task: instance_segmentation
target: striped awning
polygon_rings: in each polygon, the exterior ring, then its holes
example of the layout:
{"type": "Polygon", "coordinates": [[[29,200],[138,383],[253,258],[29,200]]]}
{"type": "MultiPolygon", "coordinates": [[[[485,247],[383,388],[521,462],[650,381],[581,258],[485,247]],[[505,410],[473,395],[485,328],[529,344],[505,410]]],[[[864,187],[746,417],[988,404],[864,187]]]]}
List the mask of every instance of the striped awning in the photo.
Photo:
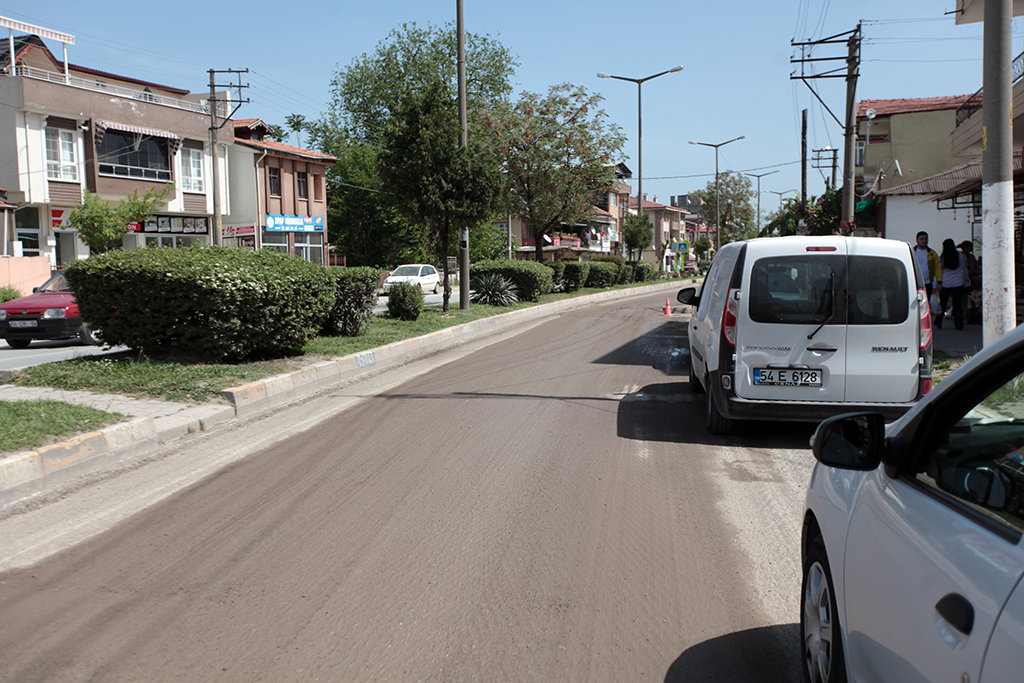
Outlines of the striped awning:
{"type": "Polygon", "coordinates": [[[177,135],[168,131],[114,122],[101,121],[97,120],[93,122],[95,130],[95,141],[97,146],[100,145],[107,129],[131,133],[142,136],[165,138],[169,141],[169,151],[171,156],[174,156],[181,145],[181,138],[177,135]]]}

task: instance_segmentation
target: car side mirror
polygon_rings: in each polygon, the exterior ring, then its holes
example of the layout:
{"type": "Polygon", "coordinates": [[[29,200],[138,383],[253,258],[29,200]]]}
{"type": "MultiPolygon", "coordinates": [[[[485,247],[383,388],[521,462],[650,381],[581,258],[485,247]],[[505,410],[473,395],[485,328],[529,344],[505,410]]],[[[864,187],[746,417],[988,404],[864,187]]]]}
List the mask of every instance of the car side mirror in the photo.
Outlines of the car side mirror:
{"type": "Polygon", "coordinates": [[[677,294],[677,301],[683,304],[696,306],[701,301],[697,295],[697,289],[694,287],[688,287],[680,290],[677,294]]]}
{"type": "Polygon", "coordinates": [[[939,485],[970,501],[992,510],[1004,510],[1010,502],[1014,491],[1013,480],[1004,470],[988,466],[978,467],[955,467],[949,469],[949,474],[944,473],[939,485]],[[951,478],[951,482],[944,481],[951,478]]]}
{"type": "Polygon", "coordinates": [[[818,427],[811,440],[812,449],[815,457],[819,462],[828,466],[854,470],[872,470],[878,467],[882,457],[885,429],[884,417],[878,413],[857,413],[836,416],[825,420],[818,427]]]}

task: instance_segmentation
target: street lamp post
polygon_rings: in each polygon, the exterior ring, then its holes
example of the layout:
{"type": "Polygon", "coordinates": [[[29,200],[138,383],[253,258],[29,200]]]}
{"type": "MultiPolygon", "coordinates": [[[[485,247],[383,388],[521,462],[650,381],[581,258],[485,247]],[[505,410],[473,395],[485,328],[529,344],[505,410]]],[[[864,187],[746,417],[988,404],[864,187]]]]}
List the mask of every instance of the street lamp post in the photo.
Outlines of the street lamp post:
{"type": "Polygon", "coordinates": [[[776,191],[768,190],[767,191],[778,195],[780,203],[780,212],[782,208],[782,197],[786,194],[791,192],[796,193],[799,191],[795,189],[780,192],[776,191]]]}
{"type": "Polygon", "coordinates": [[[642,107],[641,86],[645,82],[666,74],[682,71],[684,67],[680,65],[671,69],[643,78],[638,79],[611,75],[606,73],[597,73],[598,78],[608,78],[636,83],[638,87],[638,134],[637,138],[638,144],[638,215],[643,216],[642,169],[642,107]]]}
{"type": "Polygon", "coordinates": [[[718,148],[727,144],[746,138],[742,135],[738,137],[718,144],[690,141],[689,144],[713,147],[715,150],[716,170],[715,175],[716,199],[716,231],[715,240],[712,244],[713,248],[717,249],[717,245],[720,244],[720,206],[719,173],[718,148]]]}
{"type": "Polygon", "coordinates": [[[761,174],[743,173],[746,175],[757,178],[757,193],[758,197],[757,214],[757,228],[758,234],[760,237],[760,229],[761,225],[760,222],[761,218],[760,199],[761,194],[760,187],[760,178],[778,172],[778,169],[765,173],[761,174]]]}

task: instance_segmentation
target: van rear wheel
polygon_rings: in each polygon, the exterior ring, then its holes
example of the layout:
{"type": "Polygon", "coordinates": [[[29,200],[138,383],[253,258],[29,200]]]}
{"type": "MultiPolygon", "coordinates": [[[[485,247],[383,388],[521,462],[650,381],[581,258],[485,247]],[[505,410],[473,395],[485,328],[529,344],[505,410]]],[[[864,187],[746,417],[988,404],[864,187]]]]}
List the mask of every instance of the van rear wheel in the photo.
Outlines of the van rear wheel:
{"type": "Polygon", "coordinates": [[[717,407],[712,391],[707,391],[707,397],[706,426],[709,433],[713,435],[723,436],[731,434],[734,421],[723,416],[717,407]]]}

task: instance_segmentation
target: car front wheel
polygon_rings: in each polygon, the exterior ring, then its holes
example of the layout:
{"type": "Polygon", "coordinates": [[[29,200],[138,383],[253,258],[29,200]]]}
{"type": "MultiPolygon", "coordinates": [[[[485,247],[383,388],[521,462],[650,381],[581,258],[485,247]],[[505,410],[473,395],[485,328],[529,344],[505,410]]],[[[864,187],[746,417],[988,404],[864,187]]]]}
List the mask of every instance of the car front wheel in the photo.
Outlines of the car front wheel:
{"type": "Polygon", "coordinates": [[[7,339],[7,344],[11,347],[15,349],[24,349],[28,347],[31,341],[27,339],[7,339]]]}
{"type": "Polygon", "coordinates": [[[97,346],[102,343],[98,331],[92,329],[87,323],[83,323],[79,329],[78,337],[81,342],[90,345],[97,346]]]}
{"type": "Polygon", "coordinates": [[[833,583],[822,537],[817,534],[810,543],[804,560],[801,619],[800,626],[804,666],[804,679],[809,683],[842,683],[847,681],[833,583]]]}

